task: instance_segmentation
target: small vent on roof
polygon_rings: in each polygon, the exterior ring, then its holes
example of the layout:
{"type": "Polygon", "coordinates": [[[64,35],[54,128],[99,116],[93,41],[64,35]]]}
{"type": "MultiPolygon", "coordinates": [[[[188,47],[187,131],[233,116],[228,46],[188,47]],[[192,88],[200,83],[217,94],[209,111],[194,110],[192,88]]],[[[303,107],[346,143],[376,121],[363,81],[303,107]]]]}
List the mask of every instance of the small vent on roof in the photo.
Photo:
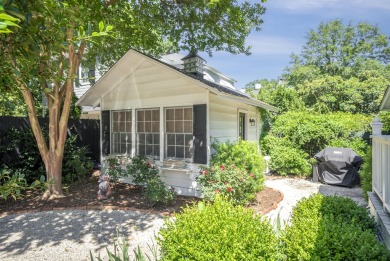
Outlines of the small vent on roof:
{"type": "Polygon", "coordinates": [[[190,52],[188,55],[183,58],[182,58],[184,70],[185,72],[193,74],[199,76],[203,77],[204,71],[204,64],[207,62],[195,52],[190,52]]]}

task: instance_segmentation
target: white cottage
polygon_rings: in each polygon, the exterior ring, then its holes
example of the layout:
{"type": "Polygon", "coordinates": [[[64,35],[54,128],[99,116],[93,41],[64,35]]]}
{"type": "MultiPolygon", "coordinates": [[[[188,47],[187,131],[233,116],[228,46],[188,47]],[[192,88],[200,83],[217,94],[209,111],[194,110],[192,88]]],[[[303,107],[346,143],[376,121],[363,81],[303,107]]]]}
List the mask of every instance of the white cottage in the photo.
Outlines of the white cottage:
{"type": "Polygon", "coordinates": [[[191,54],[183,58],[182,69],[134,50],[130,50],[78,100],[77,105],[94,107],[101,106],[101,136],[102,162],[105,157],[116,155],[126,155],[130,157],[137,155],[144,155],[152,159],[161,168],[160,176],[166,184],[173,186],[178,194],[187,195],[197,195],[195,178],[199,171],[199,165],[209,164],[211,151],[210,146],[213,141],[235,141],[239,139],[258,141],[260,129],[260,116],[257,107],[274,111],[278,109],[253,98],[236,90],[232,85],[226,84],[229,79],[224,79],[225,85],[215,83],[209,73],[206,80],[203,74],[204,60],[196,54],[191,54]]]}

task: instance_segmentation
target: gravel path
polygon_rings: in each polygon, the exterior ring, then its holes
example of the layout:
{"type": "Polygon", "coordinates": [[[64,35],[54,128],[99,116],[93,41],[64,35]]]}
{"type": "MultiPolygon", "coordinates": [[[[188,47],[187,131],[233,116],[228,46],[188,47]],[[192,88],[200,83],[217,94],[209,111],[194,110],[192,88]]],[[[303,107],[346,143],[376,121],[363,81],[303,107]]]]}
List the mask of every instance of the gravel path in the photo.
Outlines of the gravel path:
{"type": "Polygon", "coordinates": [[[118,232],[131,242],[130,248],[133,249],[139,246],[147,252],[149,248],[148,245],[156,245],[154,239],[154,235],[163,224],[163,218],[159,215],[128,211],[91,211],[74,210],[70,211],[51,211],[18,215],[13,215],[0,218],[0,260],[4,261],[9,260],[21,260],[25,261],[40,260],[53,260],[57,261],[82,260],[89,260],[89,254],[91,250],[94,257],[98,256],[99,254],[107,260],[106,247],[112,251],[113,241],[118,232]]]}
{"type": "Polygon", "coordinates": [[[355,202],[364,207],[367,207],[367,202],[363,197],[363,193],[360,187],[355,187],[351,188],[336,186],[332,186],[319,183],[315,183],[308,180],[293,178],[268,178],[265,183],[265,186],[276,189],[283,193],[284,198],[278,205],[278,207],[274,210],[265,215],[265,216],[269,218],[272,224],[275,224],[278,214],[280,218],[282,227],[283,227],[290,217],[292,210],[296,203],[303,198],[308,198],[311,194],[320,193],[324,195],[331,195],[346,196],[352,198],[355,202]]]}
{"type": "MultiPolygon", "coordinates": [[[[53,260],[58,261],[67,260],[89,260],[89,254],[91,250],[94,257],[99,255],[107,261],[106,247],[112,251],[113,241],[118,231],[129,242],[131,250],[138,246],[148,253],[148,244],[156,246],[154,236],[163,224],[163,216],[132,211],[94,211],[71,210],[67,211],[51,211],[8,216],[0,218],[0,261],[15,260],[29,261],[36,260],[53,260]]],[[[274,224],[278,214],[282,221],[282,226],[287,221],[295,204],[301,199],[315,193],[321,193],[325,195],[341,195],[351,197],[359,204],[366,207],[368,203],[363,199],[361,187],[347,188],[320,184],[301,179],[277,178],[270,177],[266,181],[266,186],[283,192],[284,198],[277,208],[266,215],[274,224]]]]}

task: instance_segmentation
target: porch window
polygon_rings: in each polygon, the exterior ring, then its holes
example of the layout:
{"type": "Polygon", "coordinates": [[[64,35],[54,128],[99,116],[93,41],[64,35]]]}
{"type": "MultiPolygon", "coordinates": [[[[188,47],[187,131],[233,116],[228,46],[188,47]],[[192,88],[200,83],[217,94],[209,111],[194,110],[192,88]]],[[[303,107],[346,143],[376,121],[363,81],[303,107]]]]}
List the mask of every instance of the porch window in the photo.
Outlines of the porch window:
{"type": "Polygon", "coordinates": [[[171,158],[184,159],[191,160],[193,155],[192,151],[193,135],[193,107],[181,107],[179,108],[168,108],[165,110],[166,124],[165,123],[166,131],[165,137],[166,141],[166,157],[171,158]]]}
{"type": "Polygon", "coordinates": [[[146,156],[151,158],[158,159],[160,155],[160,113],[159,109],[145,109],[141,110],[137,110],[137,149],[138,155],[146,156]]]}
{"type": "Polygon", "coordinates": [[[116,154],[131,154],[132,140],[131,142],[132,119],[132,115],[131,110],[124,110],[122,111],[112,111],[112,144],[111,153],[116,154]]]}

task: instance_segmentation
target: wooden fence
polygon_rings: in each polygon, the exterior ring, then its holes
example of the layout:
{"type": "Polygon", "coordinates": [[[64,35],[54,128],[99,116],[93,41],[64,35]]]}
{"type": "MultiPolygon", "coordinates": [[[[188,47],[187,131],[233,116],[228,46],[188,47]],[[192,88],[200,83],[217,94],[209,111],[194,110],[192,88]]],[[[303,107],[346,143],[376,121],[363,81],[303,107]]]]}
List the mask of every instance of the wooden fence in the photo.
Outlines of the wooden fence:
{"type": "MultiPolygon", "coordinates": [[[[76,144],[78,146],[87,146],[90,152],[91,159],[97,162],[100,162],[100,120],[82,119],[69,119],[68,126],[68,137],[70,136],[77,135],[76,144]]],[[[0,134],[12,127],[21,130],[25,130],[31,127],[27,117],[22,117],[0,116],[0,134]]],[[[48,128],[48,118],[39,118],[41,126],[48,128]]],[[[0,143],[5,141],[4,137],[0,137],[0,143]]],[[[0,155],[0,160],[1,160],[4,155],[0,155]]]]}

